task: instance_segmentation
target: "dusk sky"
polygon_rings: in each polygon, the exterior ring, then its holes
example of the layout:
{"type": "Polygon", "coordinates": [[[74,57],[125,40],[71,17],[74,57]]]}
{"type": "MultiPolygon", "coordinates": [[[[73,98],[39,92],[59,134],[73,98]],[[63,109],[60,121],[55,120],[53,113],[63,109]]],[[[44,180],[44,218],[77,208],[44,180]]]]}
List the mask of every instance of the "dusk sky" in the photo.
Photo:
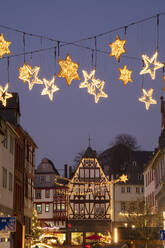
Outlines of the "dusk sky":
{"type": "MultiPolygon", "coordinates": [[[[60,48],[60,59],[64,59],[69,53],[73,61],[80,64],[78,71],[80,80],[73,80],[69,88],[64,78],[56,78],[55,84],[61,89],[55,93],[53,101],[50,101],[48,95],[40,96],[43,85],[35,85],[30,92],[27,84],[18,79],[19,73],[19,67],[23,66],[24,56],[10,57],[10,86],[9,91],[18,92],[20,97],[21,125],[31,136],[37,145],[36,158],[36,166],[40,163],[41,159],[46,157],[52,161],[56,167],[62,169],[64,164],[72,165],[74,158],[78,152],[86,149],[88,145],[88,136],[90,135],[92,148],[99,152],[109,147],[116,135],[126,133],[136,137],[141,150],[154,150],[157,146],[161,128],[160,96],[164,95],[162,89],[165,85],[162,79],[163,73],[162,68],[156,71],[156,79],[152,80],[149,74],[139,75],[143,67],[141,54],[145,54],[151,58],[157,49],[157,40],[159,50],[158,61],[165,63],[165,15],[160,15],[159,38],[157,34],[156,18],[147,21],[136,25],[128,26],[125,37],[124,28],[96,38],[98,49],[107,52],[107,54],[99,53],[93,55],[93,64],[91,51],[77,46],[69,45],[60,48]],[[79,85],[83,80],[82,69],[89,73],[94,67],[96,57],[96,78],[105,81],[104,91],[108,94],[108,98],[100,98],[99,102],[95,104],[93,95],[87,94],[87,88],[80,89],[79,85]],[[109,44],[115,41],[117,34],[123,41],[126,37],[126,54],[121,56],[120,63],[113,57],[108,56],[111,51],[109,44]],[[144,103],[137,101],[142,95],[142,86],[148,90],[154,88],[153,98],[157,101],[157,105],[151,105],[147,112],[144,103]],[[124,86],[121,80],[117,80],[120,74],[118,68],[122,68],[125,64],[132,73],[132,82],[124,86]]],[[[161,0],[69,0],[13,0],[1,0],[0,24],[29,33],[45,36],[58,40],[70,42],[94,36],[119,27],[124,27],[131,23],[165,12],[165,1],[161,0]]],[[[30,54],[25,57],[25,61],[33,66],[40,66],[39,78],[51,80],[55,72],[55,62],[54,49],[32,54],[32,60],[30,54]]],[[[0,27],[0,32],[4,35],[5,39],[12,42],[10,47],[11,55],[24,52],[23,39],[23,34],[0,27]]],[[[25,50],[28,51],[57,46],[56,42],[25,35],[25,50]]],[[[2,59],[0,66],[0,83],[3,87],[8,80],[8,76],[6,59],[2,59]]],[[[79,45],[94,48],[95,41],[93,39],[76,43],[79,45]]],[[[56,74],[60,69],[58,63],[56,63],[56,74]]]]}

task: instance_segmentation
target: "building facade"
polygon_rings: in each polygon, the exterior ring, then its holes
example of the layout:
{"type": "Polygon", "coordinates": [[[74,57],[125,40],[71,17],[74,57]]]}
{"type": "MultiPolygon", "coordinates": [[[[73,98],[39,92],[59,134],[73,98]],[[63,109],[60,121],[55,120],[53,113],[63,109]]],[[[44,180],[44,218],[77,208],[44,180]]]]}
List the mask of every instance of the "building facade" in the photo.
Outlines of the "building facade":
{"type": "MultiPolygon", "coordinates": [[[[18,136],[13,127],[10,123],[5,120],[1,118],[0,119],[0,175],[1,173],[0,182],[0,217],[13,217],[14,215],[13,209],[14,189],[14,171],[15,149],[15,143],[18,136]]],[[[8,233],[0,233],[0,247],[7,248],[11,247],[11,246],[13,242],[13,237],[10,232],[6,232],[8,233]]]]}
{"type": "Polygon", "coordinates": [[[69,182],[68,187],[68,214],[67,237],[67,242],[76,245],[81,245],[90,240],[87,240],[90,235],[97,234],[101,233],[104,234],[110,231],[111,217],[110,194],[110,186],[108,178],[105,175],[100,165],[96,156],[96,152],[91,149],[91,147],[88,147],[79,164],[72,178],[69,182]]]}

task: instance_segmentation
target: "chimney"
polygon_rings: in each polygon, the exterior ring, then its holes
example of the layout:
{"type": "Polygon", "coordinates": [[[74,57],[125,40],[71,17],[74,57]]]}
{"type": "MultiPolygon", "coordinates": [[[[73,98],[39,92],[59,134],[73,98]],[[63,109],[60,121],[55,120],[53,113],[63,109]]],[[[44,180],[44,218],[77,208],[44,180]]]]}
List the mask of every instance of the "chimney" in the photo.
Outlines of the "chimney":
{"type": "Polygon", "coordinates": [[[64,164],[64,177],[67,178],[67,169],[68,165],[66,164],[64,164]]]}
{"type": "Polygon", "coordinates": [[[72,178],[72,166],[69,166],[69,178],[72,178]]]}
{"type": "Polygon", "coordinates": [[[161,134],[162,132],[165,127],[165,102],[163,96],[160,97],[161,101],[161,134]]]}

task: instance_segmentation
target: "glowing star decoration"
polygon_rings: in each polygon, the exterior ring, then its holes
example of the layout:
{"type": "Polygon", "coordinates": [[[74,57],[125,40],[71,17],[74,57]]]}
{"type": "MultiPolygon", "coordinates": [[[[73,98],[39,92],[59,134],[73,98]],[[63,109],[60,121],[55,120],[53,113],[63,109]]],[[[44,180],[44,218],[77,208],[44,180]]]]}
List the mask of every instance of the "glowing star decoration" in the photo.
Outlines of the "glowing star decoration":
{"type": "Polygon", "coordinates": [[[120,181],[125,183],[128,179],[128,176],[123,174],[124,175],[120,176],[120,181]]]}
{"type": "Polygon", "coordinates": [[[126,53],[126,49],[124,47],[126,43],[126,40],[120,40],[119,36],[117,36],[116,39],[116,41],[108,45],[111,47],[111,51],[110,56],[115,56],[117,61],[119,61],[121,55],[126,53]]]}
{"type": "Polygon", "coordinates": [[[2,103],[2,105],[6,107],[7,102],[7,98],[8,99],[12,97],[12,94],[7,92],[8,90],[8,83],[7,83],[4,88],[4,90],[0,85],[0,100],[2,103]]]}
{"type": "Polygon", "coordinates": [[[30,79],[32,75],[32,66],[27,65],[26,62],[25,62],[22,68],[21,66],[19,69],[20,74],[19,75],[19,79],[22,80],[23,80],[24,84],[26,82],[30,83],[30,79]]]}
{"type": "Polygon", "coordinates": [[[29,86],[29,90],[33,90],[32,89],[35,83],[36,84],[43,84],[43,81],[38,78],[38,75],[40,68],[39,66],[35,66],[31,71],[31,75],[32,79],[31,78],[28,80],[29,86]]]}
{"type": "Polygon", "coordinates": [[[88,93],[92,94],[91,93],[93,86],[94,84],[95,86],[95,77],[94,79],[95,73],[97,71],[93,70],[91,71],[89,75],[86,71],[82,70],[83,75],[84,77],[84,81],[80,83],[79,88],[88,88],[88,93]]]}
{"type": "Polygon", "coordinates": [[[139,102],[140,101],[145,103],[146,110],[148,110],[150,106],[150,104],[157,104],[157,101],[153,99],[152,98],[153,90],[154,90],[152,87],[151,89],[147,91],[144,89],[142,89],[143,93],[143,96],[139,98],[139,102]]]}
{"type": "Polygon", "coordinates": [[[126,86],[128,82],[132,82],[131,76],[132,72],[132,70],[128,70],[127,66],[125,64],[123,68],[124,69],[120,68],[118,69],[120,73],[119,80],[122,80],[124,85],[126,86]]]}
{"type": "Polygon", "coordinates": [[[48,95],[51,101],[52,99],[53,101],[53,96],[54,92],[58,91],[60,89],[54,84],[55,80],[55,78],[54,76],[51,80],[51,81],[46,80],[48,79],[43,78],[43,82],[45,86],[46,87],[42,90],[41,95],[48,95]]]}
{"type": "Polygon", "coordinates": [[[76,63],[72,61],[70,56],[69,54],[67,55],[65,60],[58,60],[58,62],[61,68],[60,72],[58,73],[58,77],[63,77],[65,78],[68,85],[69,86],[70,86],[73,79],[78,80],[80,80],[79,76],[77,72],[79,65],[79,63],[76,63]]]}
{"type": "Polygon", "coordinates": [[[99,80],[94,79],[94,84],[92,85],[90,94],[94,95],[95,97],[95,103],[99,103],[98,102],[101,96],[102,97],[107,98],[108,96],[103,90],[105,82],[103,80],[102,82],[99,80]]]}
{"type": "Polygon", "coordinates": [[[11,42],[5,40],[3,36],[3,34],[1,34],[0,37],[0,58],[2,58],[4,54],[11,54],[10,49],[9,51],[9,47],[11,43],[11,42]]]}
{"type": "Polygon", "coordinates": [[[144,74],[149,73],[152,79],[154,80],[155,78],[156,70],[161,68],[165,65],[164,64],[157,61],[158,52],[156,51],[154,55],[153,55],[151,59],[148,56],[143,54],[142,57],[143,60],[145,64],[145,67],[140,71],[140,75],[144,74]]]}

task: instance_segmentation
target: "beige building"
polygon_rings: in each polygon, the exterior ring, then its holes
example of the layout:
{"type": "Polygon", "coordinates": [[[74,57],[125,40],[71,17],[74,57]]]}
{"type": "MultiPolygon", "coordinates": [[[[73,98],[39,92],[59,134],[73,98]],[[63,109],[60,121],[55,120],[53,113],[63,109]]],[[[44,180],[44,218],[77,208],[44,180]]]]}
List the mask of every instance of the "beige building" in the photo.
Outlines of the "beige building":
{"type": "MultiPolygon", "coordinates": [[[[0,217],[12,217],[13,215],[13,202],[14,180],[14,168],[15,144],[15,140],[18,136],[13,127],[10,123],[1,118],[0,119],[0,217]]],[[[7,233],[0,233],[0,248],[6,248],[11,247],[12,237],[11,237],[9,232],[7,233]]]]}

